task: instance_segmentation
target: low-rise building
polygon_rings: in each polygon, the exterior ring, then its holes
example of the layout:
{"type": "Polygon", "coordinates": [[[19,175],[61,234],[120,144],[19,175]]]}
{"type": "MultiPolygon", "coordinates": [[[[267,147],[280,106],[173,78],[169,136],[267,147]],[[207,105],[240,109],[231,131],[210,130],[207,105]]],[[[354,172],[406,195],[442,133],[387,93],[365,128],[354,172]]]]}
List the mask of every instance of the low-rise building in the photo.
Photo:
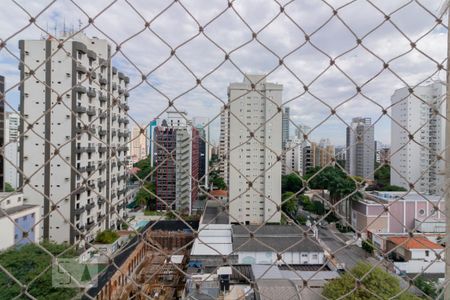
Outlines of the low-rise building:
{"type": "Polygon", "coordinates": [[[272,264],[276,262],[278,264],[300,264],[321,265],[325,263],[325,258],[324,251],[317,240],[315,234],[311,228],[304,226],[300,227],[295,225],[272,225],[268,224],[263,226],[253,225],[244,226],[240,225],[233,225],[232,229],[233,253],[237,254],[239,264],[272,264]]]}
{"type": "Polygon", "coordinates": [[[445,274],[444,248],[444,247],[431,241],[424,236],[391,236],[386,241],[386,251],[394,262],[395,270],[398,273],[402,273],[413,274],[422,273],[445,274]]]}
{"type": "Polygon", "coordinates": [[[352,227],[361,232],[364,238],[369,231],[373,234],[398,233],[406,233],[415,228],[420,231],[425,232],[429,230],[433,232],[445,230],[442,224],[445,223],[444,209],[444,201],[440,201],[442,197],[433,195],[423,195],[415,193],[399,192],[374,192],[365,194],[363,199],[352,202],[352,215],[351,217],[352,227]],[[429,222],[420,224],[421,220],[426,220],[429,222]]]}
{"type": "Polygon", "coordinates": [[[209,192],[209,198],[213,200],[219,200],[224,203],[227,203],[228,201],[228,191],[226,190],[213,190],[209,192]]]}
{"type": "Polygon", "coordinates": [[[19,193],[0,193],[0,251],[14,246],[18,246],[30,243],[38,243],[41,238],[40,226],[36,225],[39,220],[40,214],[38,205],[23,204],[23,194],[19,193]]]}

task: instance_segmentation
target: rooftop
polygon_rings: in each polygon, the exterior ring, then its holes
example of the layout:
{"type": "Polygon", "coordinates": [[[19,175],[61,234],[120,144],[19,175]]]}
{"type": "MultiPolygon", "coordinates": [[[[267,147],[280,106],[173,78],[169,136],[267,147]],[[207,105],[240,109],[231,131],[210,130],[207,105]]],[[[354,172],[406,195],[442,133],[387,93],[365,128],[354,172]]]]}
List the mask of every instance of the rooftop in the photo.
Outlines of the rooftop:
{"type": "Polygon", "coordinates": [[[266,225],[262,226],[254,225],[249,225],[245,226],[239,225],[233,225],[232,229],[233,235],[233,247],[234,251],[274,251],[281,252],[285,251],[306,252],[323,252],[322,248],[313,236],[313,232],[309,230],[309,228],[305,226],[300,227],[295,225],[266,225]],[[250,232],[254,233],[252,238],[250,232]]]}
{"type": "Polygon", "coordinates": [[[201,224],[228,224],[229,222],[229,218],[227,212],[225,212],[222,206],[216,202],[211,200],[206,202],[205,207],[202,218],[201,224]]]}
{"type": "Polygon", "coordinates": [[[23,205],[17,206],[11,208],[5,209],[2,211],[0,211],[0,218],[2,218],[8,215],[11,216],[17,213],[30,209],[37,207],[40,207],[37,205],[32,205],[27,204],[23,205]]]}
{"type": "Polygon", "coordinates": [[[214,197],[228,197],[228,191],[226,190],[213,190],[209,192],[210,195],[214,197]]]}
{"type": "Polygon", "coordinates": [[[392,192],[374,191],[370,193],[366,193],[366,200],[370,202],[374,201],[375,202],[382,201],[389,202],[402,200],[407,201],[439,201],[443,199],[443,197],[438,195],[424,195],[413,192],[392,192]]]}
{"type": "Polygon", "coordinates": [[[444,247],[427,239],[427,238],[422,236],[412,237],[406,237],[400,236],[402,237],[389,237],[388,240],[397,245],[399,245],[404,248],[409,250],[414,249],[429,249],[427,250],[436,249],[443,249],[444,247]]]}

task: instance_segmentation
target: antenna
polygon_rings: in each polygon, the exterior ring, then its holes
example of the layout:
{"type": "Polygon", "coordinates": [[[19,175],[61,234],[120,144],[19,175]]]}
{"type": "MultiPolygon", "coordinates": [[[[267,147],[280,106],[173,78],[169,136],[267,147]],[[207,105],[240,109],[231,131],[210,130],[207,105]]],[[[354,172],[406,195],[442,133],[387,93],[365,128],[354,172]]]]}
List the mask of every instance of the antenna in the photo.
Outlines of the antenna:
{"type": "Polygon", "coordinates": [[[81,19],[78,19],[79,30],[81,30],[82,24],[82,23],[81,19]]]}
{"type": "Polygon", "coordinates": [[[65,19],[64,17],[63,24],[63,34],[66,35],[66,24],[65,19]]]}

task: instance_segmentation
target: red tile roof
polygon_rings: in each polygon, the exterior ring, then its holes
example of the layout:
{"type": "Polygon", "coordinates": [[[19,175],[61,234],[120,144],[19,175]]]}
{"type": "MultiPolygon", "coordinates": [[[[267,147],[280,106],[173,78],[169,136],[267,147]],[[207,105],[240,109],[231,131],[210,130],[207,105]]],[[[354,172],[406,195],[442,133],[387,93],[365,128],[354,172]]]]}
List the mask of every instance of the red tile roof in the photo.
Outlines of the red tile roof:
{"type": "Polygon", "coordinates": [[[440,245],[429,240],[425,237],[421,236],[416,236],[418,237],[390,237],[387,239],[397,245],[402,245],[400,246],[406,249],[442,249],[444,248],[440,245]]]}
{"type": "Polygon", "coordinates": [[[228,191],[226,190],[213,190],[209,192],[212,197],[228,197],[228,191]]]}

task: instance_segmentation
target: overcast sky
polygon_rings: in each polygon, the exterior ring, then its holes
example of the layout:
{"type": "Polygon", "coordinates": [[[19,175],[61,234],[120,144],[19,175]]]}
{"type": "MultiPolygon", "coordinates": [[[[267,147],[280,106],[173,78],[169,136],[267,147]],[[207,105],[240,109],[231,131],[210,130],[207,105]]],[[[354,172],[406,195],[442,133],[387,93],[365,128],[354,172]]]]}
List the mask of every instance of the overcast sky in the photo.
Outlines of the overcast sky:
{"type": "MultiPolygon", "coordinates": [[[[139,123],[147,123],[167,108],[167,98],[175,99],[175,108],[186,111],[190,117],[200,116],[215,119],[219,113],[221,105],[227,101],[227,87],[230,82],[243,81],[242,72],[266,74],[270,72],[269,81],[284,84],[283,102],[290,107],[292,123],[314,127],[327,120],[312,132],[312,139],[328,138],[337,145],[345,144],[345,122],[350,122],[352,117],[367,116],[377,121],[381,114],[380,106],[387,107],[394,90],[405,85],[393,72],[412,87],[430,77],[444,79],[444,71],[437,72],[437,63],[445,63],[447,28],[438,24],[432,14],[438,14],[441,1],[372,0],[373,5],[366,1],[318,0],[285,1],[261,0],[235,0],[231,9],[224,0],[181,0],[177,2],[158,0],[94,0],[55,1],[35,22],[53,34],[62,30],[64,22],[67,29],[88,26],[88,16],[94,19],[94,24],[84,29],[86,35],[109,39],[112,45],[121,45],[120,52],[115,53],[113,62],[130,77],[130,116],[139,123]],[[334,107],[352,98],[335,110],[341,119],[331,116],[329,106],[334,107]],[[411,48],[410,42],[399,30],[415,42],[419,51],[411,48]],[[363,95],[356,95],[356,84],[362,87],[363,95]],[[142,74],[149,74],[148,83],[141,81],[142,74]],[[330,67],[330,57],[336,58],[336,65],[330,67]],[[383,61],[389,62],[389,70],[383,70],[383,61]],[[202,87],[196,85],[196,78],[202,78],[202,87]],[[281,14],[279,6],[289,3],[281,14]],[[304,93],[303,84],[309,85],[308,93],[304,93]],[[176,49],[176,56],[170,56],[171,48],[176,49]],[[305,43],[305,33],[310,36],[310,41],[305,43]],[[357,46],[357,37],[362,39],[362,45],[357,46]],[[230,60],[225,61],[225,52],[230,54],[230,60]],[[278,56],[283,58],[284,65],[280,65],[278,56]],[[145,28],[145,21],[151,22],[149,28],[145,28]],[[389,21],[385,20],[384,14],[391,16],[389,21]],[[252,38],[252,31],[257,33],[256,39],[252,38]],[[333,17],[333,6],[338,15],[333,17]],[[199,34],[199,24],[204,30],[199,34]],[[422,4],[430,13],[417,4],[422,4]],[[345,76],[344,71],[355,83],[345,76]]],[[[27,27],[30,18],[14,1],[3,0],[0,12],[0,39],[7,41],[7,49],[0,50],[0,74],[6,75],[6,87],[10,88],[19,82],[18,61],[8,51],[18,56],[18,39],[37,39],[46,34],[33,24],[27,27]]],[[[384,115],[375,126],[375,138],[390,145],[390,120],[384,115]]],[[[41,12],[52,1],[36,0],[17,0],[33,17],[41,12]]],[[[13,107],[17,107],[19,91],[15,88],[7,93],[7,100],[13,107]]],[[[212,139],[218,139],[218,120],[211,125],[212,139]]]]}

